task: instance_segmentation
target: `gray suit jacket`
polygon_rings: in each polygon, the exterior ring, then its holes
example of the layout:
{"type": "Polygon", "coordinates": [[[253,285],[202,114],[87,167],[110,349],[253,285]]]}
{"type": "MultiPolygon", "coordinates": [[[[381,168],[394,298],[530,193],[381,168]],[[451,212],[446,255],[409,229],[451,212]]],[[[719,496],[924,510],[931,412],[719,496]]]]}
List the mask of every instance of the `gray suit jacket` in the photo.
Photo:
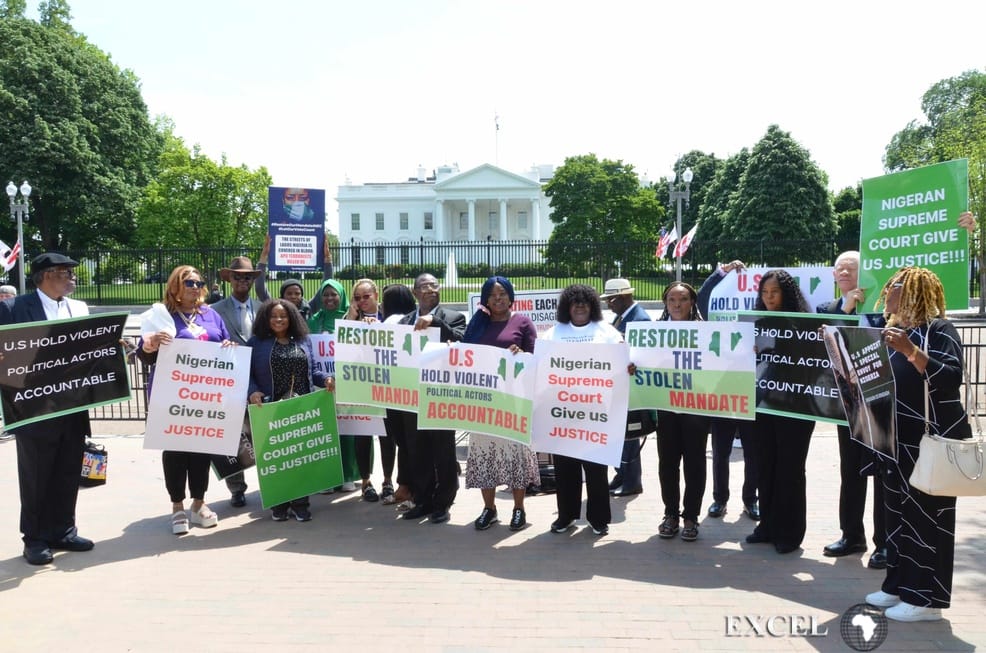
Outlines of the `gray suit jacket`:
{"type": "MultiPolygon", "coordinates": [[[[251,337],[252,333],[243,333],[238,306],[234,299],[230,296],[210,306],[219,314],[223,321],[230,336],[230,339],[240,345],[245,345],[247,341],[251,337]]],[[[251,318],[255,318],[257,308],[260,302],[255,298],[251,298],[250,302],[251,310],[251,318]]]]}

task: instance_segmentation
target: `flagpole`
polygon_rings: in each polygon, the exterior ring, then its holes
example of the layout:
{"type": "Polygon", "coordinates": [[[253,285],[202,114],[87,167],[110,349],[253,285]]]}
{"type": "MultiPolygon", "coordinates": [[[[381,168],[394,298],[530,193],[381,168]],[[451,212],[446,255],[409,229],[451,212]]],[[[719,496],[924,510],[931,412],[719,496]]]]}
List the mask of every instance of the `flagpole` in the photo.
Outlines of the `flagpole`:
{"type": "MultiPolygon", "coordinates": [[[[682,201],[683,199],[687,208],[690,197],[690,183],[693,178],[693,174],[690,168],[686,168],[680,177],[685,184],[684,191],[675,190],[675,182],[677,174],[672,168],[668,183],[670,199],[671,203],[676,203],[676,228],[679,239],[683,237],[682,224],[682,201]]],[[[675,255],[675,265],[676,281],[680,282],[682,280],[681,267],[681,257],[675,255]]]]}

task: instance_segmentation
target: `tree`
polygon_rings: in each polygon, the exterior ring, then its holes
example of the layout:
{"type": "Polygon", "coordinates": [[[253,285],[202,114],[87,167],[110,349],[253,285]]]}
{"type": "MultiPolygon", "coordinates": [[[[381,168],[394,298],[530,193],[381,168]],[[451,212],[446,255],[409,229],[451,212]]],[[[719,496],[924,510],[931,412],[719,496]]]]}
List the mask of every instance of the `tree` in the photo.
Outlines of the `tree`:
{"type": "MultiPolygon", "coordinates": [[[[842,243],[856,243],[851,247],[855,250],[858,246],[860,231],[862,196],[861,185],[853,187],[847,187],[837,193],[833,200],[833,208],[838,226],[836,235],[836,239],[842,243]]],[[[848,249],[848,245],[843,245],[844,249],[848,249]]]]}
{"type": "Polygon", "coordinates": [[[743,148],[740,152],[730,157],[718,166],[714,176],[707,186],[698,211],[699,229],[696,235],[701,237],[695,245],[710,253],[710,257],[719,261],[733,260],[737,253],[717,246],[726,236],[730,220],[729,209],[730,200],[739,186],[740,179],[748,164],[750,155],[748,148],[743,148]]]}
{"type": "Polygon", "coordinates": [[[259,250],[267,230],[267,195],[272,178],[264,167],[251,171],[244,165],[230,166],[224,155],[218,164],[203,154],[197,145],[189,151],[182,140],[174,135],[169,121],[158,122],[166,145],[158,163],[159,174],[146,188],[138,210],[137,245],[156,250],[172,249],[191,250],[196,261],[162,261],[150,266],[165,274],[177,263],[194,263],[205,273],[216,268],[218,262],[210,259],[217,248],[228,248],[239,253],[252,248],[259,250]]]}
{"type": "MultiPolygon", "coordinates": [[[[52,28],[13,15],[0,19],[0,139],[0,172],[6,179],[29,180],[35,189],[31,196],[31,215],[25,233],[25,249],[29,255],[44,249],[67,251],[84,247],[130,243],[134,230],[134,214],[141,188],[149,181],[161,144],[147,114],[136,77],[129,71],[121,71],[108,56],[59,21],[68,16],[65,2],[47,3],[52,28]]],[[[4,222],[0,232],[7,243],[12,229],[4,222]]],[[[11,13],[20,6],[8,0],[6,10],[11,13]]]]}
{"type": "Polygon", "coordinates": [[[986,214],[986,73],[974,70],[937,82],[923,95],[921,107],[928,121],[921,123],[914,120],[894,136],[886,149],[884,164],[886,169],[891,172],[962,158],[969,159],[969,208],[980,217],[977,232],[969,243],[978,265],[980,294],[979,313],[986,314],[986,295],[981,291],[986,284],[986,224],[981,217],[986,214]]]}
{"type": "Polygon", "coordinates": [[[784,242],[805,239],[820,240],[835,237],[836,226],[826,177],[811,159],[807,151],[776,125],[772,125],[753,149],[736,191],[730,198],[728,209],[730,218],[725,234],[733,240],[750,242],[749,246],[738,245],[737,256],[749,262],[759,260],[769,265],[784,266],[818,261],[821,254],[813,243],[784,242]]]}
{"type": "Polygon", "coordinates": [[[0,20],[11,18],[24,18],[26,7],[26,0],[0,0],[0,20]]]}
{"type": "Polygon", "coordinates": [[[545,257],[550,264],[566,266],[571,271],[590,271],[604,279],[617,273],[629,274],[631,270],[653,264],[653,259],[631,251],[625,244],[656,240],[657,226],[665,216],[653,188],[642,188],[633,167],[620,161],[600,160],[593,154],[568,157],[545,188],[552,210],[551,220],[557,225],[551,235],[545,257]],[[595,247],[600,243],[614,243],[614,248],[595,247]]]}
{"type": "Polygon", "coordinates": [[[62,30],[73,35],[74,31],[71,25],[71,17],[70,8],[66,0],[42,0],[39,5],[39,16],[41,24],[46,27],[62,30]]]}

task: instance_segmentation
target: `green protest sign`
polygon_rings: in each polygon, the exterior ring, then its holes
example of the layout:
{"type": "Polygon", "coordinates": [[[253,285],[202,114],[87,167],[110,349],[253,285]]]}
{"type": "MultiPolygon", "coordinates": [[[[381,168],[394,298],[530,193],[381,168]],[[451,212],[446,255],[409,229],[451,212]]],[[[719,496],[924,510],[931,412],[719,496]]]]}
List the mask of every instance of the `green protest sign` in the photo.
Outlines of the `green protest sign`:
{"type": "Polygon", "coordinates": [[[875,312],[874,306],[885,283],[901,267],[918,266],[930,269],[938,275],[945,289],[947,309],[968,309],[969,265],[968,233],[958,225],[959,214],[968,209],[968,160],[960,159],[862,181],[863,199],[861,223],[859,284],[866,294],[865,302],[858,313],[875,312]]]}
{"type": "Polygon", "coordinates": [[[248,410],[257,462],[257,470],[263,507],[267,508],[344,483],[333,394],[325,391],[317,391],[309,394],[260,406],[250,405],[248,410]]]}

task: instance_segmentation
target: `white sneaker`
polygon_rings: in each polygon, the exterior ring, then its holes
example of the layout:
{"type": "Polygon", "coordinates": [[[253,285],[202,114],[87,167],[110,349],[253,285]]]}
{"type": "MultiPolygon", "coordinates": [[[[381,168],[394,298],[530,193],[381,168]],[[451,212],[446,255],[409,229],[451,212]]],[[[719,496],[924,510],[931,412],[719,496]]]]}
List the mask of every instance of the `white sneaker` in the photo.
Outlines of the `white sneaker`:
{"type": "Polygon", "coordinates": [[[899,602],[898,604],[887,609],[884,614],[887,618],[902,622],[936,621],[942,619],[941,608],[936,608],[916,606],[905,602],[899,602]]]}
{"type": "Polygon", "coordinates": [[[355,491],[356,487],[354,482],[345,482],[342,486],[342,491],[345,492],[351,492],[355,491]]]}
{"type": "Polygon", "coordinates": [[[886,608],[898,605],[901,602],[899,596],[887,593],[882,591],[879,591],[868,594],[865,598],[865,602],[872,606],[886,608]]]}

